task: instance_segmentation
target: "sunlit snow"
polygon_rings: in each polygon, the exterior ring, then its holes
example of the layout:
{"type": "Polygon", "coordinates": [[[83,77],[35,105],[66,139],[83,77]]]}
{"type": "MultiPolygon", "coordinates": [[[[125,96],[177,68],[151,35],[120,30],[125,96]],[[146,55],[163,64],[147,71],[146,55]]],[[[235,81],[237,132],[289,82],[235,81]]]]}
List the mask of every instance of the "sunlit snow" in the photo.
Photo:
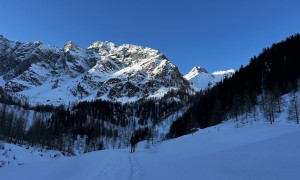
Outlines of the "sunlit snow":
{"type": "Polygon", "coordinates": [[[239,128],[236,128],[236,123],[232,121],[213,127],[200,130],[196,133],[184,136],[174,140],[169,140],[149,149],[145,147],[152,147],[145,142],[138,144],[137,153],[130,154],[129,149],[107,150],[89,153],[75,157],[62,157],[55,159],[47,157],[42,160],[33,156],[28,155],[29,152],[24,149],[22,153],[20,149],[9,145],[11,149],[11,156],[16,153],[18,158],[25,157],[21,166],[13,163],[8,167],[0,168],[0,177],[4,179],[42,179],[46,180],[55,179],[110,179],[121,180],[134,179],[151,180],[155,179],[159,180],[172,179],[176,180],[189,179],[229,179],[233,180],[248,179],[297,179],[300,175],[300,143],[299,139],[300,135],[300,126],[294,123],[290,123],[285,120],[281,120],[272,125],[264,121],[256,121],[250,122],[239,128]]]}

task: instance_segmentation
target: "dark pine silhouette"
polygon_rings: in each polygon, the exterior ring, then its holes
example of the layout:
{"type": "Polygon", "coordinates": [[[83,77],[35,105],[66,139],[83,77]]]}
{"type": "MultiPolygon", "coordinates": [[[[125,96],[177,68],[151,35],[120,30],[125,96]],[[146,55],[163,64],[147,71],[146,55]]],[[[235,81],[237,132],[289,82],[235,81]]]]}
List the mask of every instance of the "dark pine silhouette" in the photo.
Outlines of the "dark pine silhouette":
{"type": "Polygon", "coordinates": [[[171,126],[169,136],[174,137],[185,135],[195,128],[205,128],[209,126],[216,125],[229,118],[235,118],[252,110],[258,105],[259,95],[263,98],[264,104],[266,105],[264,111],[266,118],[273,122],[277,112],[281,111],[281,107],[280,96],[289,92],[297,87],[299,76],[300,78],[300,35],[296,34],[288,38],[284,41],[273,45],[269,48],[264,49],[257,57],[255,56],[251,59],[249,65],[242,67],[230,78],[226,78],[221,82],[209,90],[199,93],[195,99],[198,99],[183,116],[175,121],[171,126]]]}

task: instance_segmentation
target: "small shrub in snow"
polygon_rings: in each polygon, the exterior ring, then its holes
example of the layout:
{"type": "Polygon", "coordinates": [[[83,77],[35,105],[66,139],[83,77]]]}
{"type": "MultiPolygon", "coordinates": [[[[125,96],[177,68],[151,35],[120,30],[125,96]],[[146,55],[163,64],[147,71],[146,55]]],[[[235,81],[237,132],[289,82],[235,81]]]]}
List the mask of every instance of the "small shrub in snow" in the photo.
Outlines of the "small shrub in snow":
{"type": "Polygon", "coordinates": [[[0,161],[0,168],[4,167],[6,165],[6,161],[2,161],[4,160],[0,161]]]}
{"type": "Polygon", "coordinates": [[[61,156],[59,155],[61,154],[57,153],[52,156],[49,157],[58,158],[61,156]]]}
{"type": "Polygon", "coordinates": [[[150,140],[148,138],[147,140],[144,147],[146,149],[150,149],[151,145],[150,144],[150,140]]]}
{"type": "Polygon", "coordinates": [[[77,155],[76,154],[73,148],[69,147],[67,153],[68,151],[68,155],[73,156],[77,155]]]}
{"type": "Polygon", "coordinates": [[[0,143],[0,150],[4,150],[5,148],[5,146],[3,142],[1,140],[0,143]]]}
{"type": "Polygon", "coordinates": [[[8,151],[6,149],[2,154],[3,156],[7,158],[9,155],[8,151]]]}

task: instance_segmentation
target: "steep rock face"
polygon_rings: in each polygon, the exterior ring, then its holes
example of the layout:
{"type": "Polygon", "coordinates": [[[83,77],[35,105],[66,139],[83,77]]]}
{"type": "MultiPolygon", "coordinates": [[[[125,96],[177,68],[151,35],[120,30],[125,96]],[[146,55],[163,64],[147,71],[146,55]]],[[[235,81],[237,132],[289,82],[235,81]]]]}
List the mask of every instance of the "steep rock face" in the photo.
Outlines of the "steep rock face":
{"type": "Polygon", "coordinates": [[[155,96],[156,92],[161,88],[176,89],[182,87],[188,88],[189,84],[183,79],[176,66],[169,62],[165,56],[156,50],[133,45],[123,45],[119,47],[110,46],[109,51],[103,53],[103,49],[92,47],[89,48],[96,50],[96,52],[104,54],[109,54],[111,55],[102,57],[91,70],[87,74],[88,77],[94,77],[93,84],[97,84],[101,87],[97,93],[97,97],[106,96],[110,99],[132,97],[142,97],[155,96]]]}
{"type": "Polygon", "coordinates": [[[189,89],[189,83],[182,76],[175,65],[172,64],[163,54],[156,50],[149,48],[128,44],[117,46],[110,42],[95,42],[86,49],[81,48],[73,42],[69,42],[62,48],[45,45],[39,42],[35,42],[23,43],[10,41],[0,35],[0,76],[2,83],[6,91],[15,92],[27,96],[32,104],[65,104],[73,101],[90,100],[97,98],[105,99],[113,101],[134,101],[142,98],[153,97],[157,97],[162,91],[166,92],[172,89],[178,89],[180,88],[189,89]]]}
{"type": "Polygon", "coordinates": [[[197,91],[202,90],[213,87],[215,84],[221,81],[226,77],[228,77],[232,76],[235,72],[236,71],[232,69],[225,71],[221,71],[210,73],[212,74],[209,73],[203,68],[199,66],[192,68],[192,69],[189,73],[184,76],[184,78],[188,80],[191,86],[197,91]]]}

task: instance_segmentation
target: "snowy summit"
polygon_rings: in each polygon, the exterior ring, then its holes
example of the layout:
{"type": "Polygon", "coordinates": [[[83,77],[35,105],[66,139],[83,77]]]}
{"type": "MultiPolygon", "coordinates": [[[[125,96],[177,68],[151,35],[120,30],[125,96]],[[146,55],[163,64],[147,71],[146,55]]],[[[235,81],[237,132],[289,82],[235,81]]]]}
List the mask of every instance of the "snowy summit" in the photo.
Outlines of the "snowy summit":
{"type": "Polygon", "coordinates": [[[192,69],[189,73],[184,76],[184,78],[188,80],[191,86],[196,90],[203,90],[209,88],[210,88],[216,84],[217,83],[221,81],[226,77],[228,77],[232,76],[235,72],[236,71],[232,69],[224,71],[219,71],[211,73],[212,74],[209,73],[203,68],[199,66],[192,68],[192,69]]]}

